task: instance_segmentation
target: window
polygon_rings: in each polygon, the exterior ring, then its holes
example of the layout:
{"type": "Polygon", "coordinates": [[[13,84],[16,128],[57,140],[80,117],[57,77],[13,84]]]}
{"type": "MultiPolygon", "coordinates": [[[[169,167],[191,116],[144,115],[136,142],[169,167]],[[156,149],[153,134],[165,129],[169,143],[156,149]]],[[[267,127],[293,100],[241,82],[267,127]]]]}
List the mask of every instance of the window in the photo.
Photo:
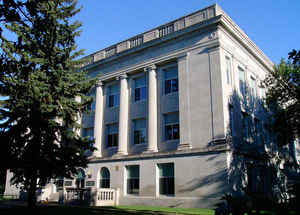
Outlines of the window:
{"type": "Polygon", "coordinates": [[[179,113],[177,112],[178,113],[173,113],[164,115],[165,131],[165,140],[175,140],[180,138],[180,134],[179,119],[179,113]]]}
{"type": "Polygon", "coordinates": [[[174,66],[167,69],[164,69],[165,81],[165,83],[164,94],[168,94],[170,93],[177,92],[178,90],[178,71],[177,67],[174,66]]]}
{"type": "Polygon", "coordinates": [[[93,99],[92,103],[91,104],[88,108],[89,110],[94,111],[95,111],[96,105],[96,89],[92,89],[88,94],[88,96],[92,97],[93,99]]]}
{"type": "Polygon", "coordinates": [[[127,194],[139,194],[139,165],[130,165],[132,166],[127,166],[127,194]]]}
{"type": "Polygon", "coordinates": [[[76,184],[76,188],[84,188],[85,184],[85,176],[86,178],[84,170],[80,169],[79,169],[75,178],[76,178],[75,182],[76,184]]]}
{"type": "Polygon", "coordinates": [[[228,56],[224,57],[226,58],[226,70],[227,84],[231,85],[232,78],[231,75],[232,77],[231,70],[231,61],[229,57],[228,56]]]}
{"type": "Polygon", "coordinates": [[[174,183],[175,185],[174,174],[174,163],[167,163],[163,164],[158,164],[159,176],[159,194],[164,195],[174,195],[175,193],[175,188],[174,183]]]}
{"type": "Polygon", "coordinates": [[[230,132],[231,138],[234,134],[234,115],[233,106],[230,105],[229,108],[229,120],[230,132]]]}
{"type": "Polygon", "coordinates": [[[250,84],[250,89],[251,99],[255,99],[257,95],[256,94],[256,82],[255,77],[254,79],[251,75],[250,79],[250,83],[249,86],[250,84]]]}
{"type": "Polygon", "coordinates": [[[109,85],[108,92],[108,106],[110,107],[114,107],[119,106],[120,94],[120,89],[119,85],[111,85],[110,87],[109,85]]]}
{"type": "Polygon", "coordinates": [[[134,120],[134,144],[142,144],[146,143],[146,120],[144,119],[140,119],[138,120],[134,120]]]}
{"type": "Polygon", "coordinates": [[[89,140],[93,140],[94,138],[94,128],[92,127],[88,128],[83,128],[82,131],[82,136],[85,137],[89,138],[89,140]]]}
{"type": "Polygon", "coordinates": [[[251,132],[250,127],[251,129],[250,125],[251,127],[250,122],[251,124],[250,120],[251,120],[250,116],[246,113],[243,112],[242,115],[242,120],[243,132],[242,130],[243,137],[246,142],[249,142],[250,140],[250,136],[251,132]]]}
{"type": "Polygon", "coordinates": [[[55,181],[56,187],[57,185],[57,190],[62,190],[64,185],[64,179],[63,178],[59,178],[55,181]]]}
{"type": "Polygon", "coordinates": [[[104,167],[102,169],[101,167],[100,176],[100,188],[110,188],[110,173],[108,169],[109,168],[104,167]]]}
{"type": "Polygon", "coordinates": [[[110,147],[114,147],[118,146],[118,124],[116,123],[117,124],[113,124],[107,125],[107,146],[110,147]]]}
{"type": "Polygon", "coordinates": [[[261,144],[262,142],[262,125],[259,119],[254,119],[255,127],[255,141],[257,144],[261,144]]]}
{"type": "Polygon", "coordinates": [[[245,71],[240,67],[238,67],[239,73],[239,82],[240,92],[243,97],[244,98],[245,98],[246,92],[246,86],[245,71]]]}
{"type": "Polygon", "coordinates": [[[134,97],[134,101],[146,100],[147,96],[146,78],[145,76],[144,77],[138,78],[137,77],[134,81],[135,85],[134,97]]]}

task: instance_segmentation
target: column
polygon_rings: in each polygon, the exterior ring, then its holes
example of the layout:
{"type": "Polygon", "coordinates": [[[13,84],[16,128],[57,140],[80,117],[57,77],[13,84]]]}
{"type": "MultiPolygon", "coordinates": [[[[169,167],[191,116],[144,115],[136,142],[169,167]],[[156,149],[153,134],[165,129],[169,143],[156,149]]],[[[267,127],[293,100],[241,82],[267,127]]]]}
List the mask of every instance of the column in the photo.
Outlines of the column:
{"type": "Polygon", "coordinates": [[[102,150],[103,130],[103,115],[104,111],[103,102],[104,102],[103,97],[103,85],[102,81],[99,80],[96,85],[96,107],[95,114],[94,127],[95,147],[96,149],[93,154],[96,157],[102,157],[102,150]]]}
{"type": "Polygon", "coordinates": [[[190,88],[189,90],[190,84],[189,78],[188,63],[188,55],[189,53],[185,54],[187,55],[182,56],[177,59],[178,65],[178,73],[179,95],[179,114],[180,136],[180,140],[178,148],[180,150],[190,149],[191,147],[191,124],[190,103],[190,88]]]}
{"type": "Polygon", "coordinates": [[[128,147],[128,133],[129,135],[128,128],[129,108],[129,93],[127,76],[128,75],[124,74],[119,77],[120,83],[120,98],[119,117],[119,128],[118,147],[118,151],[117,155],[127,155],[128,153],[127,149],[128,147]]]}
{"type": "Polygon", "coordinates": [[[157,80],[156,67],[157,66],[153,65],[143,69],[148,72],[149,79],[148,86],[148,135],[148,145],[146,153],[147,152],[156,152],[158,151],[157,142],[157,131],[158,127],[157,122],[157,80]]]}

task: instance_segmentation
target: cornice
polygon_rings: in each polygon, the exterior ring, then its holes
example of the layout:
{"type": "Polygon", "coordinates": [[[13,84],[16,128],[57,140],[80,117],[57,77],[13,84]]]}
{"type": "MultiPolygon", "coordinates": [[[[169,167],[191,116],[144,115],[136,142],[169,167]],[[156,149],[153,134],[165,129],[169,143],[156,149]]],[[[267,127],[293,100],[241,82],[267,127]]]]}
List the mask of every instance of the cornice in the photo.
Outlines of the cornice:
{"type": "Polygon", "coordinates": [[[253,54],[256,59],[261,63],[270,71],[273,69],[274,64],[263,52],[239,27],[223,10],[222,13],[220,21],[221,26],[228,32],[232,35],[252,54],[253,54]]]}
{"type": "Polygon", "coordinates": [[[90,156],[89,163],[96,163],[113,162],[126,161],[135,160],[156,159],[163,158],[167,158],[194,156],[204,155],[211,154],[215,154],[224,153],[230,150],[226,144],[221,144],[223,145],[217,145],[209,147],[202,148],[198,148],[181,150],[166,152],[143,153],[139,154],[131,155],[127,155],[116,157],[105,157],[101,158],[91,157],[90,156]]]}

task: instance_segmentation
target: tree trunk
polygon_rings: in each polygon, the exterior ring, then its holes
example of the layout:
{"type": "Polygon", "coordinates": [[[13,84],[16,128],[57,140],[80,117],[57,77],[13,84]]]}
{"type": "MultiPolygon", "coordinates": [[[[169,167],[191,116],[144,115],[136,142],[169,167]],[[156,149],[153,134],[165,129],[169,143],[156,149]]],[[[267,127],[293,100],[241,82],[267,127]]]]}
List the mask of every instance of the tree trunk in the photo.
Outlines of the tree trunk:
{"type": "Polygon", "coordinates": [[[36,181],[37,183],[37,177],[35,172],[33,175],[32,173],[32,176],[30,180],[30,186],[28,192],[28,208],[34,209],[36,206],[36,190],[37,186],[36,181]]]}

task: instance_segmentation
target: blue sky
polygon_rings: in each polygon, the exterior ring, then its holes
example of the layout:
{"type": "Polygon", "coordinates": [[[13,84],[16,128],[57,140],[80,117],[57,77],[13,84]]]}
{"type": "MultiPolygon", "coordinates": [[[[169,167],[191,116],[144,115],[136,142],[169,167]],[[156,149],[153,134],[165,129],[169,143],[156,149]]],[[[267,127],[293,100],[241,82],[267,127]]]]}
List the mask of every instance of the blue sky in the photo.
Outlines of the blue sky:
{"type": "Polygon", "coordinates": [[[133,36],[198,10],[217,2],[221,7],[262,50],[274,63],[279,63],[282,57],[287,58],[287,53],[293,49],[300,49],[300,15],[300,0],[199,0],[109,0],[79,0],[79,5],[83,6],[82,11],[74,18],[83,22],[82,32],[81,37],[77,39],[79,48],[85,49],[85,55],[90,54],[133,36]]]}

